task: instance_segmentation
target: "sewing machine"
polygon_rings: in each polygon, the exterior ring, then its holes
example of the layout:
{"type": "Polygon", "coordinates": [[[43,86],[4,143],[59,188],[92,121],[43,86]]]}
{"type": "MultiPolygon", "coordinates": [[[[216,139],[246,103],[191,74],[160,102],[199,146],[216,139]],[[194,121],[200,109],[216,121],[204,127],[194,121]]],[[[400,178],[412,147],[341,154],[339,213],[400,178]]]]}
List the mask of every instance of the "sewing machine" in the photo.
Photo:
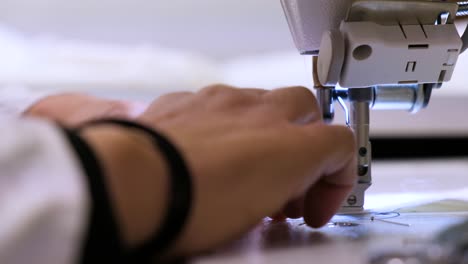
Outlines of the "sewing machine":
{"type": "Polygon", "coordinates": [[[462,224],[468,216],[467,178],[468,174],[466,158],[456,161],[443,160],[374,162],[374,171],[379,178],[371,189],[371,145],[369,141],[370,109],[405,110],[415,113],[428,106],[433,90],[439,89],[446,82],[450,81],[459,56],[468,46],[468,30],[461,38],[454,24],[457,15],[461,16],[467,13],[468,2],[461,3],[440,1],[410,0],[281,0],[296,45],[301,54],[313,54],[313,79],[324,120],[330,123],[334,118],[336,101],[344,108],[347,124],[355,132],[357,144],[357,163],[358,185],[342,206],[343,214],[335,216],[326,226],[318,230],[308,228],[302,219],[277,222],[266,220],[255,229],[235,243],[213,254],[193,260],[193,264],[242,263],[299,263],[398,264],[457,264],[468,263],[467,223],[462,224]],[[415,202],[416,207],[404,203],[424,196],[428,200],[415,202]],[[365,193],[369,199],[363,214],[365,193]],[[440,206],[431,202],[441,202],[440,206]]]}
{"type": "Polygon", "coordinates": [[[346,114],[346,124],[355,132],[357,145],[357,163],[358,184],[343,205],[342,212],[346,214],[363,211],[366,190],[372,185],[372,151],[369,139],[370,119],[370,110],[406,110],[415,113],[428,106],[433,90],[441,88],[445,82],[450,81],[460,54],[468,48],[468,27],[463,36],[460,36],[454,23],[456,18],[468,15],[468,2],[432,0],[281,0],[294,41],[300,53],[304,55],[313,55],[313,79],[324,120],[329,123],[333,121],[335,113],[335,102],[339,103],[346,114]]]}

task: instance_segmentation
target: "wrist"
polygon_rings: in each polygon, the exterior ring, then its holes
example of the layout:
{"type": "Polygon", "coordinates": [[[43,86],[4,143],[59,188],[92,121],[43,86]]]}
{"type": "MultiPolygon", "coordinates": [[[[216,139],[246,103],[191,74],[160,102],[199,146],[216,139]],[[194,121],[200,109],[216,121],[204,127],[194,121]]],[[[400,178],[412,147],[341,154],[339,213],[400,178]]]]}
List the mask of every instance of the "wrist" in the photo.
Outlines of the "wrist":
{"type": "Polygon", "coordinates": [[[162,156],[153,146],[152,142],[143,133],[129,129],[122,128],[111,125],[89,127],[82,132],[82,136],[93,148],[104,170],[105,180],[113,206],[117,222],[127,246],[132,247],[150,238],[162,223],[167,204],[168,174],[165,162],[162,156]]]}

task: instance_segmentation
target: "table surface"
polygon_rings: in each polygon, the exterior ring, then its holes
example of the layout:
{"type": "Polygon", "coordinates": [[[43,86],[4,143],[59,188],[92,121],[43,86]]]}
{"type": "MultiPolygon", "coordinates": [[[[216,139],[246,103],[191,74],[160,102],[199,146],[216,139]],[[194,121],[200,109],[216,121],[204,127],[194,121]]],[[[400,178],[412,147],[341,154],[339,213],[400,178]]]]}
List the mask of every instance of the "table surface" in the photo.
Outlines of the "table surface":
{"type": "Polygon", "coordinates": [[[191,260],[194,264],[231,263],[261,264],[266,263],[337,263],[357,264],[368,263],[370,256],[392,249],[401,250],[413,245],[416,246],[429,241],[439,232],[468,218],[468,160],[449,160],[433,161],[425,161],[376,163],[374,167],[374,185],[368,192],[366,209],[368,214],[351,216],[337,216],[326,226],[320,229],[313,229],[306,226],[302,220],[292,220],[285,222],[276,222],[266,219],[258,226],[239,240],[213,253],[191,260]],[[396,223],[390,223],[377,220],[371,221],[371,215],[384,212],[399,212],[385,215],[376,215],[376,219],[385,219],[396,223]]]}

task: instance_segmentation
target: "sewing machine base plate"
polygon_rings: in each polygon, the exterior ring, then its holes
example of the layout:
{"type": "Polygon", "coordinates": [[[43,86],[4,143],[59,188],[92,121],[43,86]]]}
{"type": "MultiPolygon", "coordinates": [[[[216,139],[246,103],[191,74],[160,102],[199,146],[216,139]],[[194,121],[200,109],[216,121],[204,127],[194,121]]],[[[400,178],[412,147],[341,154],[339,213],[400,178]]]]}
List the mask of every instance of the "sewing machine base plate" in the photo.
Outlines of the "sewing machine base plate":
{"type": "Polygon", "coordinates": [[[236,242],[217,252],[197,259],[190,263],[198,264],[229,263],[235,264],[292,263],[302,264],[321,263],[335,263],[360,264],[367,263],[371,255],[383,250],[405,248],[409,246],[427,242],[440,231],[467,218],[468,212],[456,212],[452,213],[380,213],[344,216],[337,216],[326,226],[318,230],[307,227],[302,219],[283,222],[277,222],[267,219],[250,233],[236,242]]]}

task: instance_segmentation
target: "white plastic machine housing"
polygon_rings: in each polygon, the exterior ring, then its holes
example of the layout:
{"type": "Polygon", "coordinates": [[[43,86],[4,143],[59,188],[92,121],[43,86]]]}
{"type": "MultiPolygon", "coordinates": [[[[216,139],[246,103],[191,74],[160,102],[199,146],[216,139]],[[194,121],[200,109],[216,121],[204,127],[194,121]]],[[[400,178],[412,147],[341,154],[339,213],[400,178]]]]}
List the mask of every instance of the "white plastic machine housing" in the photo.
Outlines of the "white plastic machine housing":
{"type": "Polygon", "coordinates": [[[322,44],[327,44],[333,42],[345,42],[321,46],[318,68],[319,80],[324,84],[332,84],[339,80],[340,86],[348,88],[357,88],[383,84],[442,83],[450,80],[463,44],[454,24],[437,25],[382,25],[372,22],[366,21],[364,22],[342,22],[340,29],[343,38],[337,37],[338,32],[334,35],[327,31],[322,38],[322,44]],[[345,46],[345,51],[329,50],[345,46]],[[344,58],[339,57],[344,54],[344,58]]]}
{"type": "Polygon", "coordinates": [[[281,0],[282,5],[295,43],[297,48],[301,54],[311,54],[318,52],[321,42],[321,38],[323,33],[330,30],[339,28],[341,21],[345,19],[348,10],[352,2],[351,0],[281,0]]]}

